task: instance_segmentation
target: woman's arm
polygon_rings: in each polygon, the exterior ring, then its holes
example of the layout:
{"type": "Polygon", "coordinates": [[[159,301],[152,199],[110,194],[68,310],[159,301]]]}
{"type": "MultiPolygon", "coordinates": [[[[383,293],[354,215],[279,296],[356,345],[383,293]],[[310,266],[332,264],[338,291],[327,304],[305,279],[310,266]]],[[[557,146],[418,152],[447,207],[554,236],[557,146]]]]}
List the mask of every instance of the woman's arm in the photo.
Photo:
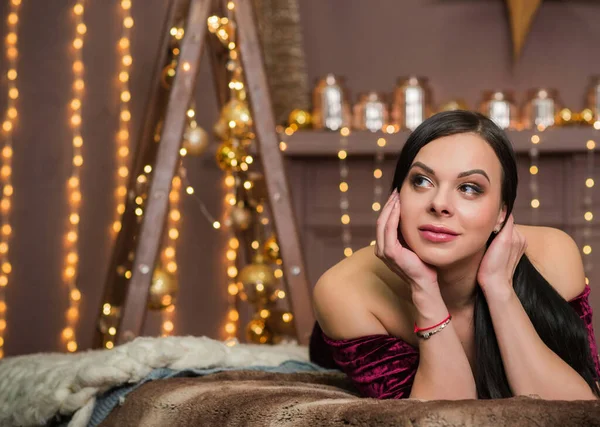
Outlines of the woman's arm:
{"type": "MultiPolygon", "coordinates": [[[[393,287],[382,281],[378,272],[383,264],[374,254],[372,247],[366,247],[356,252],[326,272],[319,280],[313,292],[315,314],[321,327],[327,336],[336,340],[348,340],[378,334],[396,337],[405,342],[414,342],[401,338],[413,333],[412,315],[403,308],[404,297],[411,298],[410,286],[396,282],[393,287]],[[408,296],[403,292],[395,293],[408,286],[408,296]]],[[[378,363],[370,360],[369,365],[360,367],[360,374],[366,377],[369,369],[379,369],[377,376],[397,369],[396,363],[412,371],[410,375],[415,377],[411,388],[402,387],[399,393],[390,393],[398,384],[383,381],[384,387],[378,394],[404,398],[409,397],[427,400],[442,399],[476,399],[476,390],[472,372],[463,348],[451,322],[442,331],[419,343],[419,366],[407,367],[404,355],[379,353],[381,357],[378,363]]],[[[421,293],[413,294],[413,303],[407,302],[406,306],[421,305],[426,308],[418,312],[416,320],[421,327],[438,323],[449,314],[439,293],[432,295],[421,293]]],[[[357,373],[348,371],[351,378],[357,373]]],[[[391,278],[398,281],[397,276],[391,278]]]]}
{"type": "Polygon", "coordinates": [[[538,335],[514,291],[505,298],[487,298],[489,309],[508,381],[512,390],[515,395],[526,395],[535,394],[544,399],[567,400],[596,399],[586,381],[571,367],[545,345],[538,335]]]}
{"type": "MultiPolygon", "coordinates": [[[[586,381],[571,367],[545,345],[538,335],[514,291],[510,285],[486,283],[484,290],[508,381],[514,394],[519,395],[535,394],[545,399],[569,400],[592,399],[596,398],[586,381]],[[508,292],[493,292],[492,289],[504,289],[508,292]]],[[[571,299],[581,292],[585,284],[584,273],[578,248],[569,236],[559,230],[539,229],[528,231],[535,235],[527,235],[527,241],[531,242],[528,257],[544,261],[536,263],[538,269],[551,284],[560,284],[556,289],[566,300],[571,299]]]]}
{"type": "MultiPolygon", "coordinates": [[[[464,350],[451,321],[446,328],[426,339],[419,339],[419,365],[413,385],[410,397],[428,400],[447,400],[476,399],[477,395],[474,377],[464,350]]],[[[437,295],[426,295],[422,292],[413,292],[413,300],[418,311],[416,322],[421,328],[436,324],[448,316],[448,311],[438,290],[437,295]],[[419,307],[427,307],[420,310],[419,307]]]]}

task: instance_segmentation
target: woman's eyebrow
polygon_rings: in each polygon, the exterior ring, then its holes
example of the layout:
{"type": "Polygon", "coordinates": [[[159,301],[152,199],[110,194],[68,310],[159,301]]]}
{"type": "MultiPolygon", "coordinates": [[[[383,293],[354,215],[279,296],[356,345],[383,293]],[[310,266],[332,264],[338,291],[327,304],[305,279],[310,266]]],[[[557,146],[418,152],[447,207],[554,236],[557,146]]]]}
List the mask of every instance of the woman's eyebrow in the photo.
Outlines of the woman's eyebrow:
{"type": "MultiPolygon", "coordinates": [[[[490,178],[484,170],[480,169],[472,169],[458,174],[457,178],[461,178],[475,174],[479,174],[483,176],[491,183],[490,178]]],[[[414,167],[420,167],[428,173],[435,176],[434,170],[429,167],[421,162],[417,161],[411,165],[410,170],[414,167]]]]}

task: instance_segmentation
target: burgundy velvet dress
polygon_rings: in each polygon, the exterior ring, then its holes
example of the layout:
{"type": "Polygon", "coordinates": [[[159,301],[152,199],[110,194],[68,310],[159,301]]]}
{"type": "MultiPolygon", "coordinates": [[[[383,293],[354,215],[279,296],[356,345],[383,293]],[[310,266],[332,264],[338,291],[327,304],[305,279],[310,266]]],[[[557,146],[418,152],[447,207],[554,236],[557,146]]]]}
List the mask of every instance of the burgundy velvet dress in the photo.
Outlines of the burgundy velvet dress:
{"type": "MultiPolygon", "coordinates": [[[[419,357],[418,349],[398,338],[387,335],[373,335],[347,340],[336,340],[326,337],[317,322],[312,333],[309,349],[311,361],[327,368],[338,369],[346,373],[363,396],[381,399],[398,398],[407,398],[410,394],[415,375],[418,367],[419,357]]],[[[569,302],[585,324],[587,331],[590,350],[596,369],[596,377],[600,378],[600,366],[592,322],[592,309],[589,303],[590,288],[586,285],[584,291],[578,296],[569,302]]]]}

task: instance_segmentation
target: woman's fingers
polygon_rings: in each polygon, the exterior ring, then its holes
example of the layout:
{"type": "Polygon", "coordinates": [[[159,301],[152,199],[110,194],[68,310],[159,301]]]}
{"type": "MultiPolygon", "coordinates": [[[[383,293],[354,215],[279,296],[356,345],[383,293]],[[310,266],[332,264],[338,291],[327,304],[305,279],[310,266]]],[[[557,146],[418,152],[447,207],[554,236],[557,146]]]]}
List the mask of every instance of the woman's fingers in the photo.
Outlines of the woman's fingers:
{"type": "Polygon", "coordinates": [[[384,228],[384,245],[383,250],[385,258],[394,258],[398,249],[401,245],[398,239],[398,229],[400,213],[400,204],[399,200],[396,200],[393,205],[388,216],[388,218],[384,228]]]}
{"type": "Polygon", "coordinates": [[[394,203],[398,199],[397,191],[394,191],[383,208],[379,216],[377,221],[376,232],[376,252],[377,256],[383,256],[383,249],[385,246],[385,226],[387,222],[390,215],[391,210],[393,209],[394,203]]]}

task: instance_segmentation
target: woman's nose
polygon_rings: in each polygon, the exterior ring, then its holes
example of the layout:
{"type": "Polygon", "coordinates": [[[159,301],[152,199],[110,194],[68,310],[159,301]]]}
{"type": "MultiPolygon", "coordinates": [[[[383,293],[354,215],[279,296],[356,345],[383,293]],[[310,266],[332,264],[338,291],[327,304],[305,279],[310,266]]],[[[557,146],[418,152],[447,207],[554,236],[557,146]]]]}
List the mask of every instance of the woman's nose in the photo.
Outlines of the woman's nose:
{"type": "Polygon", "coordinates": [[[431,201],[430,208],[430,212],[440,215],[452,215],[453,210],[451,204],[450,198],[447,192],[440,189],[436,193],[431,201]]]}

